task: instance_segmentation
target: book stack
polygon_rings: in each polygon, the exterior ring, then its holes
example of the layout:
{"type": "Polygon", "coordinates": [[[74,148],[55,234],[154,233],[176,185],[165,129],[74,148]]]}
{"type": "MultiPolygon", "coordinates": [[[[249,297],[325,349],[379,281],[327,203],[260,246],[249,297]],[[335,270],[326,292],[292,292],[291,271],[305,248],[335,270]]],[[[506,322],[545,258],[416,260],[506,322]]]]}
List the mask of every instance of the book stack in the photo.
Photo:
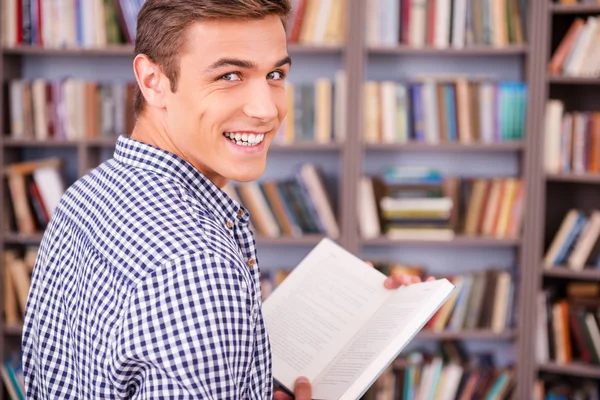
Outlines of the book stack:
{"type": "Polygon", "coordinates": [[[515,371],[509,367],[497,367],[491,354],[476,354],[470,355],[455,342],[442,342],[438,352],[420,351],[413,351],[406,355],[399,358],[391,365],[385,371],[365,395],[364,400],[387,399],[411,400],[416,399],[509,399],[516,382],[515,371]]]}
{"type": "Polygon", "coordinates": [[[297,43],[305,45],[332,46],[344,44],[346,37],[347,14],[348,0],[291,0],[292,12],[288,21],[288,27],[287,34],[289,43],[297,43]]]}
{"type": "Polygon", "coordinates": [[[516,284],[513,275],[510,271],[494,268],[468,274],[445,277],[457,287],[451,297],[431,319],[424,328],[434,332],[453,331],[458,332],[468,330],[488,330],[500,334],[515,326],[514,314],[515,290],[516,284]]]}
{"type": "Polygon", "coordinates": [[[596,269],[600,268],[600,211],[595,210],[588,213],[574,208],[569,210],[563,219],[544,256],[544,268],[549,269],[561,266],[566,267],[575,271],[580,271],[584,269],[596,269]]]}
{"type": "Polygon", "coordinates": [[[495,143],[522,140],[525,134],[527,86],[524,82],[497,81],[486,79],[475,80],[462,77],[439,78],[435,77],[425,77],[416,81],[397,82],[391,81],[368,81],[364,83],[365,103],[364,138],[365,143],[406,143],[411,141],[431,144],[448,143],[495,143]]]}
{"type": "Polygon", "coordinates": [[[48,48],[98,48],[127,43],[133,43],[136,33],[137,15],[145,0],[101,0],[69,1],[65,2],[56,0],[4,0],[4,11],[1,15],[2,20],[0,24],[3,28],[2,36],[4,46],[11,47],[19,45],[27,45],[42,46],[48,48]]]}
{"type": "Polygon", "coordinates": [[[600,17],[596,16],[590,16],[586,19],[579,17],[574,19],[565,35],[559,45],[555,50],[549,62],[548,67],[549,73],[553,75],[558,75],[578,77],[596,77],[600,76],[600,17]]]}
{"type": "Polygon", "coordinates": [[[600,365],[600,284],[596,282],[570,282],[565,286],[564,291],[557,287],[548,287],[538,295],[537,306],[537,324],[536,351],[538,362],[543,363],[551,361],[562,366],[576,362],[587,364],[600,365]]]}
{"type": "Polygon", "coordinates": [[[42,160],[9,164],[6,168],[5,184],[7,188],[4,205],[5,218],[3,227],[6,232],[17,232],[25,235],[43,231],[47,226],[65,190],[65,185],[60,172],[62,161],[56,157],[42,160]]]}
{"type": "Polygon", "coordinates": [[[545,168],[548,173],[600,173],[600,111],[565,111],[564,101],[553,99],[547,102],[545,120],[545,168]]]}
{"type": "Polygon", "coordinates": [[[390,167],[381,176],[361,178],[359,186],[359,224],[361,236],[366,239],[374,238],[384,233],[393,238],[423,239],[451,239],[455,233],[463,233],[468,236],[502,239],[514,239],[520,235],[523,220],[524,188],[522,179],[513,177],[479,178],[462,178],[442,176],[441,171],[418,167],[390,167]]]}
{"type": "Polygon", "coordinates": [[[283,145],[305,142],[324,144],[335,141],[340,142],[344,140],[346,130],[344,121],[345,117],[344,107],[345,101],[345,72],[341,70],[336,73],[335,82],[327,78],[319,78],[312,82],[304,82],[298,83],[286,82],[287,114],[281,124],[273,143],[283,145]]]}
{"type": "Polygon", "coordinates": [[[337,238],[340,234],[340,230],[325,175],[315,164],[305,163],[296,168],[293,176],[287,179],[258,181],[233,185],[224,189],[230,196],[245,206],[249,211],[252,224],[256,234],[263,237],[275,238],[284,236],[291,237],[297,237],[308,234],[326,235],[331,238],[337,238]]]}
{"type": "Polygon", "coordinates": [[[28,139],[45,140],[49,139],[66,140],[74,140],[86,138],[113,137],[130,132],[133,127],[133,103],[134,83],[100,82],[69,78],[55,81],[49,81],[44,79],[26,80],[12,80],[8,82],[5,92],[8,108],[10,137],[14,139],[28,139]]]}
{"type": "Polygon", "coordinates": [[[386,192],[379,201],[381,212],[381,217],[385,233],[389,238],[397,240],[408,239],[426,239],[449,240],[454,237],[454,231],[452,225],[452,212],[455,205],[453,199],[444,187],[444,178],[440,171],[433,169],[397,167],[389,167],[383,173],[383,181],[386,187],[386,192]]]}
{"type": "Polygon", "coordinates": [[[525,43],[527,2],[518,0],[488,0],[476,1],[458,0],[454,1],[410,0],[368,0],[366,40],[369,46],[393,46],[402,44],[417,48],[428,47],[441,48],[461,48],[475,46],[487,46],[502,47],[525,43]]]}

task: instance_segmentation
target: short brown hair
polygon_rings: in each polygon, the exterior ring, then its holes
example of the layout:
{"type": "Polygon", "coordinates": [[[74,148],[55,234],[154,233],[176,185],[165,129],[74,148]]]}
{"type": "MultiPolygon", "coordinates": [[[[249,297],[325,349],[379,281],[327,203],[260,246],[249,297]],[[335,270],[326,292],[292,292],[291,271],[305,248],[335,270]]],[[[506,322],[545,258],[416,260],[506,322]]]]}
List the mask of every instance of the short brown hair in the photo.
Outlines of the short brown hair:
{"type": "MultiPolygon", "coordinates": [[[[179,72],[179,57],[184,41],[186,30],[192,23],[203,20],[226,19],[261,19],[270,15],[276,15],[280,17],[285,28],[291,7],[288,0],[146,0],[137,16],[137,29],[135,41],[135,55],[144,54],[157,64],[170,81],[171,91],[176,92],[179,72]]],[[[145,103],[144,97],[136,84],[134,96],[134,112],[137,117],[143,110],[145,103]]]]}

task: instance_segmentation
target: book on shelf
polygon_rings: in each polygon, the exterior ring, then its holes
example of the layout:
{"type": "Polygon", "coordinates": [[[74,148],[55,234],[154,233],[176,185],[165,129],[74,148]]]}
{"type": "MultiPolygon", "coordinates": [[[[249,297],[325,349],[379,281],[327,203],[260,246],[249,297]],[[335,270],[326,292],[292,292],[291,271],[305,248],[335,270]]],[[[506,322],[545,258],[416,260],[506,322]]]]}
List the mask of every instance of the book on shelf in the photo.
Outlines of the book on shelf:
{"type": "Polygon", "coordinates": [[[600,5],[600,0],[554,0],[553,2],[554,4],[567,5],[600,5]]]}
{"type": "Polygon", "coordinates": [[[544,268],[549,269],[559,266],[565,266],[570,269],[576,271],[580,271],[586,268],[591,268],[600,269],[600,211],[594,210],[588,213],[578,209],[572,208],[566,214],[545,253],[544,258],[544,268]]]}
{"type": "Polygon", "coordinates": [[[577,77],[600,77],[600,17],[596,16],[590,16],[585,19],[581,17],[576,17],[571,24],[558,46],[554,51],[548,64],[548,70],[551,75],[557,75],[577,77]]]}
{"type": "Polygon", "coordinates": [[[450,143],[470,144],[475,143],[496,143],[523,140],[526,120],[527,86],[525,82],[500,81],[489,79],[473,79],[461,76],[439,77],[426,76],[407,81],[365,81],[364,86],[365,101],[364,142],[369,143],[400,143],[415,142],[431,144],[450,143]]]}
{"type": "Polygon", "coordinates": [[[288,20],[287,38],[289,43],[306,45],[329,46],[337,46],[345,44],[348,16],[348,5],[350,0],[291,0],[291,14],[288,20]]]}
{"type": "Polygon", "coordinates": [[[533,400],[560,400],[575,399],[592,400],[600,398],[600,382],[596,379],[584,379],[552,375],[552,376],[537,380],[534,387],[535,392],[533,400]]]}
{"type": "Polygon", "coordinates": [[[42,78],[30,80],[17,79],[8,81],[5,88],[9,133],[11,139],[59,140],[74,140],[87,138],[112,137],[131,132],[134,124],[133,103],[134,82],[98,82],[67,77],[59,80],[50,81],[42,78]]]}
{"type": "Polygon", "coordinates": [[[230,184],[224,189],[229,195],[248,209],[252,226],[256,234],[263,237],[275,238],[284,236],[291,237],[297,237],[309,234],[322,234],[334,239],[340,237],[340,229],[337,219],[336,208],[333,203],[327,176],[316,164],[304,163],[295,168],[292,176],[281,179],[272,179],[243,183],[230,184]]]}
{"type": "Polygon", "coordinates": [[[30,246],[25,248],[22,254],[13,249],[4,251],[3,266],[3,303],[4,320],[5,324],[16,325],[22,325],[24,318],[28,295],[31,283],[31,274],[33,271],[37,255],[38,247],[30,246]]]}
{"type": "Polygon", "coordinates": [[[524,44],[526,40],[527,2],[522,0],[483,0],[479,1],[457,0],[453,1],[411,0],[367,0],[367,16],[366,41],[369,46],[396,46],[400,44],[416,48],[429,47],[439,49],[454,48],[459,49],[476,46],[488,46],[496,48],[524,44]]]}
{"type": "Polygon", "coordinates": [[[324,144],[343,141],[346,133],[346,78],[344,70],[337,70],[333,79],[321,77],[311,82],[300,82],[296,83],[286,82],[287,114],[280,125],[279,130],[272,143],[282,145],[290,145],[296,143],[311,143],[324,144]]]}
{"type": "Polygon", "coordinates": [[[6,189],[5,194],[4,211],[5,215],[4,222],[4,230],[27,235],[45,230],[65,190],[65,184],[60,169],[63,161],[53,157],[34,161],[27,161],[9,164],[5,166],[4,184],[6,189]]]}
{"type": "Polygon", "coordinates": [[[321,399],[355,399],[360,397],[419,331],[427,321],[444,303],[454,290],[454,286],[445,279],[419,283],[391,290],[385,289],[383,283],[387,277],[329,239],[323,239],[293,270],[262,304],[266,326],[270,333],[273,356],[274,380],[283,388],[291,390],[297,376],[305,376],[311,381],[314,397],[321,399]]]}
{"type": "Polygon", "coordinates": [[[22,400],[26,398],[25,395],[23,368],[21,356],[17,351],[10,351],[5,356],[0,365],[0,375],[4,384],[4,387],[11,400],[22,400]]]}
{"type": "Polygon", "coordinates": [[[391,399],[398,400],[427,399],[497,399],[501,400],[509,398],[516,383],[517,376],[512,366],[497,366],[491,354],[481,353],[470,354],[456,342],[447,341],[439,344],[437,351],[414,350],[398,358],[393,364],[388,367],[362,399],[367,400],[391,399]]]}
{"type": "Polygon", "coordinates": [[[600,111],[566,111],[564,101],[556,99],[551,99],[546,103],[545,118],[545,134],[544,163],[546,172],[551,173],[600,173],[600,111]]]}
{"type": "Polygon", "coordinates": [[[565,288],[554,286],[547,287],[537,295],[536,332],[536,360],[541,364],[551,362],[561,365],[567,365],[577,362],[592,365],[600,365],[600,298],[598,294],[599,290],[597,282],[569,282],[565,288]]]}
{"type": "Polygon", "coordinates": [[[362,177],[359,187],[359,227],[361,236],[366,239],[375,238],[383,234],[392,239],[427,240],[452,240],[458,232],[473,237],[481,236],[501,239],[519,237],[523,218],[524,188],[522,179],[513,177],[479,178],[465,178],[446,176],[437,169],[408,167],[387,167],[380,176],[362,177]]]}
{"type": "Polygon", "coordinates": [[[46,48],[101,48],[111,45],[132,44],[136,34],[137,15],[144,1],[140,0],[90,0],[74,2],[27,0],[3,0],[4,8],[1,18],[3,45],[7,47],[22,45],[42,46],[46,48]]]}

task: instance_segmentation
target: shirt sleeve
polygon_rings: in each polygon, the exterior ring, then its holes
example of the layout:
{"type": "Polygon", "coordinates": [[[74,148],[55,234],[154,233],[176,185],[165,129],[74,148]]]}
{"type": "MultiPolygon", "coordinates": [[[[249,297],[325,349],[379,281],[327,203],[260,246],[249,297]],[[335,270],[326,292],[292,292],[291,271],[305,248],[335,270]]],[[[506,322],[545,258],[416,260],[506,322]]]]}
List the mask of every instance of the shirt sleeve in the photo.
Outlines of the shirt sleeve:
{"type": "Polygon", "coordinates": [[[120,328],[115,337],[112,374],[112,380],[126,398],[139,399],[177,398],[186,399],[247,399],[247,376],[252,366],[254,339],[254,331],[252,311],[254,307],[251,292],[238,267],[213,254],[202,253],[185,256],[160,267],[142,281],[132,294],[120,328]]]}

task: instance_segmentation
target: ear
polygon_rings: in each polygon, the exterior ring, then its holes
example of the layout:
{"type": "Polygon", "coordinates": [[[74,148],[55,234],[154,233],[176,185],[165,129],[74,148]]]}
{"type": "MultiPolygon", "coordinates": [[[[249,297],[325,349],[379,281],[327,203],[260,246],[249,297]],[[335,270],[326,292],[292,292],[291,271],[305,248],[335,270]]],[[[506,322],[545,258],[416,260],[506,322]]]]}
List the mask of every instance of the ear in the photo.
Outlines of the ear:
{"type": "Polygon", "coordinates": [[[136,79],[143,96],[150,107],[162,109],[166,108],[166,91],[169,86],[168,80],[157,65],[149,58],[143,54],[138,54],[133,61],[133,68],[136,79]]]}

